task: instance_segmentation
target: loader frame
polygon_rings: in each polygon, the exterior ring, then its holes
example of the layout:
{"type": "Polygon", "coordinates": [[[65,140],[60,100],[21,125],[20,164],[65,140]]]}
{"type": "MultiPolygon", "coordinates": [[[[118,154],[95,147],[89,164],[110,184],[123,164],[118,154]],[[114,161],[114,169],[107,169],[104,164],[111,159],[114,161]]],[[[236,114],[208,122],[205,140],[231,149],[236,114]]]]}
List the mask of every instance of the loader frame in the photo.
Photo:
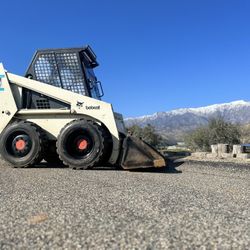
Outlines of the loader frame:
{"type": "Polygon", "coordinates": [[[46,131],[50,139],[56,139],[58,136],[62,128],[72,120],[85,117],[105,126],[111,134],[112,140],[112,152],[108,162],[114,165],[117,161],[120,153],[121,143],[120,134],[126,134],[126,130],[124,124],[122,115],[114,112],[111,104],[92,98],[50,85],[37,81],[6,72],[2,64],[0,64],[0,76],[1,80],[0,93],[0,134],[12,120],[26,120],[34,123],[46,131]],[[22,88],[28,89],[35,92],[64,103],[68,105],[70,108],[60,109],[22,109],[22,88]]]}

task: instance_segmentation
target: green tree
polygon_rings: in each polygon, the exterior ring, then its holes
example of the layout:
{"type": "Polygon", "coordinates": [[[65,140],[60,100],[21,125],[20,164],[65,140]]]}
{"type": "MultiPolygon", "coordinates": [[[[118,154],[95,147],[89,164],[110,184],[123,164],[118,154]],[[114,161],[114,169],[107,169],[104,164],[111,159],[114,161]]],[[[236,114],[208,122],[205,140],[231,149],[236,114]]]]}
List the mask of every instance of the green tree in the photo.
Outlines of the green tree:
{"type": "Polygon", "coordinates": [[[221,117],[217,118],[214,118],[210,120],[208,125],[209,143],[210,145],[219,143],[223,143],[231,145],[240,143],[241,134],[240,130],[240,126],[227,122],[221,117]]]}
{"type": "Polygon", "coordinates": [[[142,138],[143,136],[143,130],[140,126],[136,125],[134,125],[132,126],[127,128],[128,132],[132,135],[138,138],[142,138]]]}
{"type": "Polygon", "coordinates": [[[232,147],[233,144],[239,144],[241,136],[240,127],[229,122],[226,122],[222,117],[218,117],[216,118],[210,119],[208,125],[203,127],[198,128],[189,134],[185,137],[185,142],[188,147],[193,150],[198,151],[210,151],[210,147],[212,144],[216,144],[221,143],[228,144],[232,147]]]}
{"type": "Polygon", "coordinates": [[[149,144],[155,147],[159,145],[161,143],[162,139],[160,135],[158,134],[157,133],[155,129],[152,125],[148,124],[147,126],[143,127],[143,128],[137,125],[134,125],[128,128],[129,133],[136,137],[140,138],[149,144]]]}
{"type": "Polygon", "coordinates": [[[242,125],[241,128],[241,142],[244,143],[250,143],[250,124],[246,124],[248,125],[242,125]]]}
{"type": "Polygon", "coordinates": [[[189,148],[195,151],[208,151],[210,150],[210,146],[209,141],[208,131],[207,127],[201,127],[199,128],[198,128],[192,132],[186,135],[184,139],[185,143],[187,146],[189,148]]]}
{"type": "Polygon", "coordinates": [[[142,137],[144,141],[145,141],[149,144],[155,147],[160,144],[161,140],[161,136],[157,134],[154,127],[149,124],[147,126],[143,128],[143,137],[142,137]]]}

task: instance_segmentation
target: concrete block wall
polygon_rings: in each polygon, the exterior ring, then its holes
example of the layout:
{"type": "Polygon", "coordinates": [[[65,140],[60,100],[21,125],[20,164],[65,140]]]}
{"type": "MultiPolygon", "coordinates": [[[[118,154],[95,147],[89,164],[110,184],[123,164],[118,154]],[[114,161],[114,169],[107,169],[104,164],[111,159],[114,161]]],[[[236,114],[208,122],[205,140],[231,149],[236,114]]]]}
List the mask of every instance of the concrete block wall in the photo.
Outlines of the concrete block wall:
{"type": "Polygon", "coordinates": [[[230,148],[228,144],[218,144],[216,145],[211,145],[211,153],[203,152],[198,152],[191,154],[194,156],[198,158],[211,158],[209,159],[216,158],[230,158],[234,157],[235,158],[246,159],[250,159],[250,154],[249,152],[245,152],[244,147],[243,145],[233,145],[233,150],[234,151],[230,152],[230,148]]]}
{"type": "Polygon", "coordinates": [[[221,158],[231,158],[232,156],[232,154],[228,151],[230,151],[229,148],[229,144],[217,144],[218,153],[218,157],[221,158]]]}
{"type": "Polygon", "coordinates": [[[233,145],[233,153],[232,151],[233,157],[237,157],[238,154],[242,154],[243,152],[243,146],[241,145],[233,145]]]}
{"type": "Polygon", "coordinates": [[[250,159],[250,153],[239,153],[241,154],[237,154],[237,158],[244,159],[250,159]]]}

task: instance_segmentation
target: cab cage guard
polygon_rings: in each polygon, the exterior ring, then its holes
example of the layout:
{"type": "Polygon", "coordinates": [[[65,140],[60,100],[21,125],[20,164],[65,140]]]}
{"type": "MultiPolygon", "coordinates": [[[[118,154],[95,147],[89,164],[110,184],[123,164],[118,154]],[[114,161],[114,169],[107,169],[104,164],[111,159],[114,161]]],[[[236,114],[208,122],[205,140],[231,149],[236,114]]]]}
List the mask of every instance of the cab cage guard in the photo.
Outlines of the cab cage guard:
{"type": "MultiPolygon", "coordinates": [[[[93,69],[98,66],[97,57],[89,45],[81,48],[57,49],[49,49],[37,50],[33,57],[25,75],[27,77],[42,82],[77,93],[82,95],[96,98],[100,98],[103,93],[101,88],[101,95],[94,94],[94,92],[98,93],[98,90],[92,88],[91,83],[95,85],[100,86],[94,74],[93,69]]],[[[62,108],[61,106],[49,100],[49,105],[37,106],[41,101],[44,102],[41,96],[37,95],[31,91],[23,89],[23,108],[49,108],[54,107],[62,108]]]]}
{"type": "Polygon", "coordinates": [[[87,83],[86,69],[89,68],[93,69],[99,65],[96,59],[96,56],[90,46],[87,46],[82,48],[56,49],[51,49],[37,50],[31,61],[31,62],[26,72],[25,76],[48,84],[75,92],[81,94],[91,97],[89,87],[87,83]]]}

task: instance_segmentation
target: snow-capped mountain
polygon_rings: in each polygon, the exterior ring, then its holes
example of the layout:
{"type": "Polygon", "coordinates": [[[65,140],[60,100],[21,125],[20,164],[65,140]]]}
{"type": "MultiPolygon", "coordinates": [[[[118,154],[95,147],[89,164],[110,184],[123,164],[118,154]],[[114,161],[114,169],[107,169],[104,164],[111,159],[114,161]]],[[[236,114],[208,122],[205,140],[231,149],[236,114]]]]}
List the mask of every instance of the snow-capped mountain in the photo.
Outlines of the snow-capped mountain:
{"type": "Polygon", "coordinates": [[[177,138],[185,132],[189,131],[207,123],[210,118],[218,116],[222,116],[225,120],[234,123],[245,124],[250,123],[250,102],[241,100],[228,103],[218,104],[197,108],[187,108],[179,109],[171,111],[163,112],[158,112],[152,115],[143,116],[135,118],[129,118],[125,119],[126,126],[130,126],[136,124],[141,126],[145,126],[149,124],[153,125],[157,131],[166,137],[173,137],[177,138]]]}

